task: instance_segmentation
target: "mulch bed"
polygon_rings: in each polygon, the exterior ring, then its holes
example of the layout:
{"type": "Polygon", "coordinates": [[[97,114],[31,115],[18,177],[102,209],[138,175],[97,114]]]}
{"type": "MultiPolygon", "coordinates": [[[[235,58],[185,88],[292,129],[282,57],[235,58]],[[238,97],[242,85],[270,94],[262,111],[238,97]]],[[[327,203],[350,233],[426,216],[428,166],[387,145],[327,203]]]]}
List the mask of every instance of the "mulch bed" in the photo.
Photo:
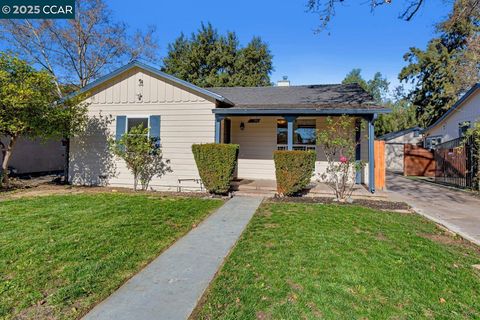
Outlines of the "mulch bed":
{"type": "Polygon", "coordinates": [[[283,198],[270,198],[266,201],[280,203],[303,203],[326,204],[349,205],[364,206],[372,209],[388,211],[410,211],[411,207],[407,204],[403,202],[398,202],[378,200],[358,199],[354,199],[352,203],[333,201],[336,199],[325,197],[287,197],[283,198]]]}

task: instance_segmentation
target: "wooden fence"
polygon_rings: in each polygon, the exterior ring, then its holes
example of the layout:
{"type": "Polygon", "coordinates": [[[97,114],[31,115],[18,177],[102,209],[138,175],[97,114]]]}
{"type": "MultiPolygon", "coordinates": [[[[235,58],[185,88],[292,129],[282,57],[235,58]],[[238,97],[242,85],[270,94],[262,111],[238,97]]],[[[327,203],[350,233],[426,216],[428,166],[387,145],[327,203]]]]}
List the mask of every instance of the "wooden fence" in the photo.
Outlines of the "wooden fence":
{"type": "Polygon", "coordinates": [[[385,141],[378,140],[374,142],[374,150],[375,172],[375,186],[376,190],[381,190],[385,189],[386,185],[386,174],[385,151],[385,141]]]}
{"type": "Polygon", "coordinates": [[[404,144],[404,176],[420,176],[435,177],[436,169],[436,164],[435,162],[434,153],[431,151],[422,147],[410,144],[404,144]]]}

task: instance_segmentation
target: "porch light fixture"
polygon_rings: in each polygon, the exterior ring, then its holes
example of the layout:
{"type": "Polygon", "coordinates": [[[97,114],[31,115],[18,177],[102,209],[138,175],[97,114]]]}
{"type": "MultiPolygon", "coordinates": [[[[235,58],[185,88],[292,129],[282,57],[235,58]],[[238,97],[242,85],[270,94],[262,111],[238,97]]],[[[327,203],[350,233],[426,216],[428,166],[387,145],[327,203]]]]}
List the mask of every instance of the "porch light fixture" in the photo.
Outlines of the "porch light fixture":
{"type": "Polygon", "coordinates": [[[240,130],[242,130],[242,132],[245,128],[245,124],[246,123],[242,122],[240,124],[240,130]]]}

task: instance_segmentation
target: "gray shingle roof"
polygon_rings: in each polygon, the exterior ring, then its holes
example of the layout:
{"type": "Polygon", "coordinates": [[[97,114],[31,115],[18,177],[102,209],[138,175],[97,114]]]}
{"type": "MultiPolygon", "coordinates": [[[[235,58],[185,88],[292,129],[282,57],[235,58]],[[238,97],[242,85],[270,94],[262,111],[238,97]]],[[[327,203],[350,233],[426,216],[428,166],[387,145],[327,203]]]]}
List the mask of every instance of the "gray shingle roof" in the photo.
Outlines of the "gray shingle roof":
{"type": "Polygon", "coordinates": [[[375,104],[371,95],[364,90],[357,84],[329,84],[327,85],[310,85],[281,87],[277,86],[271,87],[222,87],[208,88],[209,91],[216,93],[226,98],[234,104],[233,109],[264,109],[291,108],[304,109],[308,108],[321,109],[366,109],[370,110],[383,109],[385,108],[375,104]]]}

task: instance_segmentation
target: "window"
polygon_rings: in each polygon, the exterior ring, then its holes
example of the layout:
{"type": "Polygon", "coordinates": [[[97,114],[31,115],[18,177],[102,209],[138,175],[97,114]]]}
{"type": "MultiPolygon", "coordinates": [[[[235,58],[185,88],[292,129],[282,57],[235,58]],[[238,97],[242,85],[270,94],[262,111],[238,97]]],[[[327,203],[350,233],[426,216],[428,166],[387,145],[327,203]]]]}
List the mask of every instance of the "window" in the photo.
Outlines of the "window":
{"type": "Polygon", "coordinates": [[[464,137],[469,129],[471,128],[471,123],[470,121],[466,121],[458,124],[459,130],[459,137],[464,137]]]}
{"type": "MultiPolygon", "coordinates": [[[[136,127],[141,126],[144,128],[149,128],[149,118],[147,117],[137,117],[135,118],[128,118],[127,121],[127,132],[128,132],[132,131],[130,130],[136,127]]],[[[148,132],[147,135],[148,137],[148,132]]]]}
{"type": "MultiPolygon", "coordinates": [[[[316,119],[297,119],[294,123],[294,130],[293,139],[294,149],[297,145],[301,150],[303,146],[316,146],[316,119]]],[[[277,122],[277,144],[279,145],[287,145],[288,141],[288,132],[287,121],[284,119],[278,119],[277,122]]]]}
{"type": "Polygon", "coordinates": [[[433,136],[431,137],[427,137],[425,140],[425,148],[428,149],[435,149],[435,148],[437,145],[442,143],[442,137],[440,136],[433,136]]]}
{"type": "Polygon", "coordinates": [[[277,144],[285,144],[285,146],[288,142],[287,131],[287,121],[283,119],[279,119],[278,121],[277,119],[277,144]]]}

